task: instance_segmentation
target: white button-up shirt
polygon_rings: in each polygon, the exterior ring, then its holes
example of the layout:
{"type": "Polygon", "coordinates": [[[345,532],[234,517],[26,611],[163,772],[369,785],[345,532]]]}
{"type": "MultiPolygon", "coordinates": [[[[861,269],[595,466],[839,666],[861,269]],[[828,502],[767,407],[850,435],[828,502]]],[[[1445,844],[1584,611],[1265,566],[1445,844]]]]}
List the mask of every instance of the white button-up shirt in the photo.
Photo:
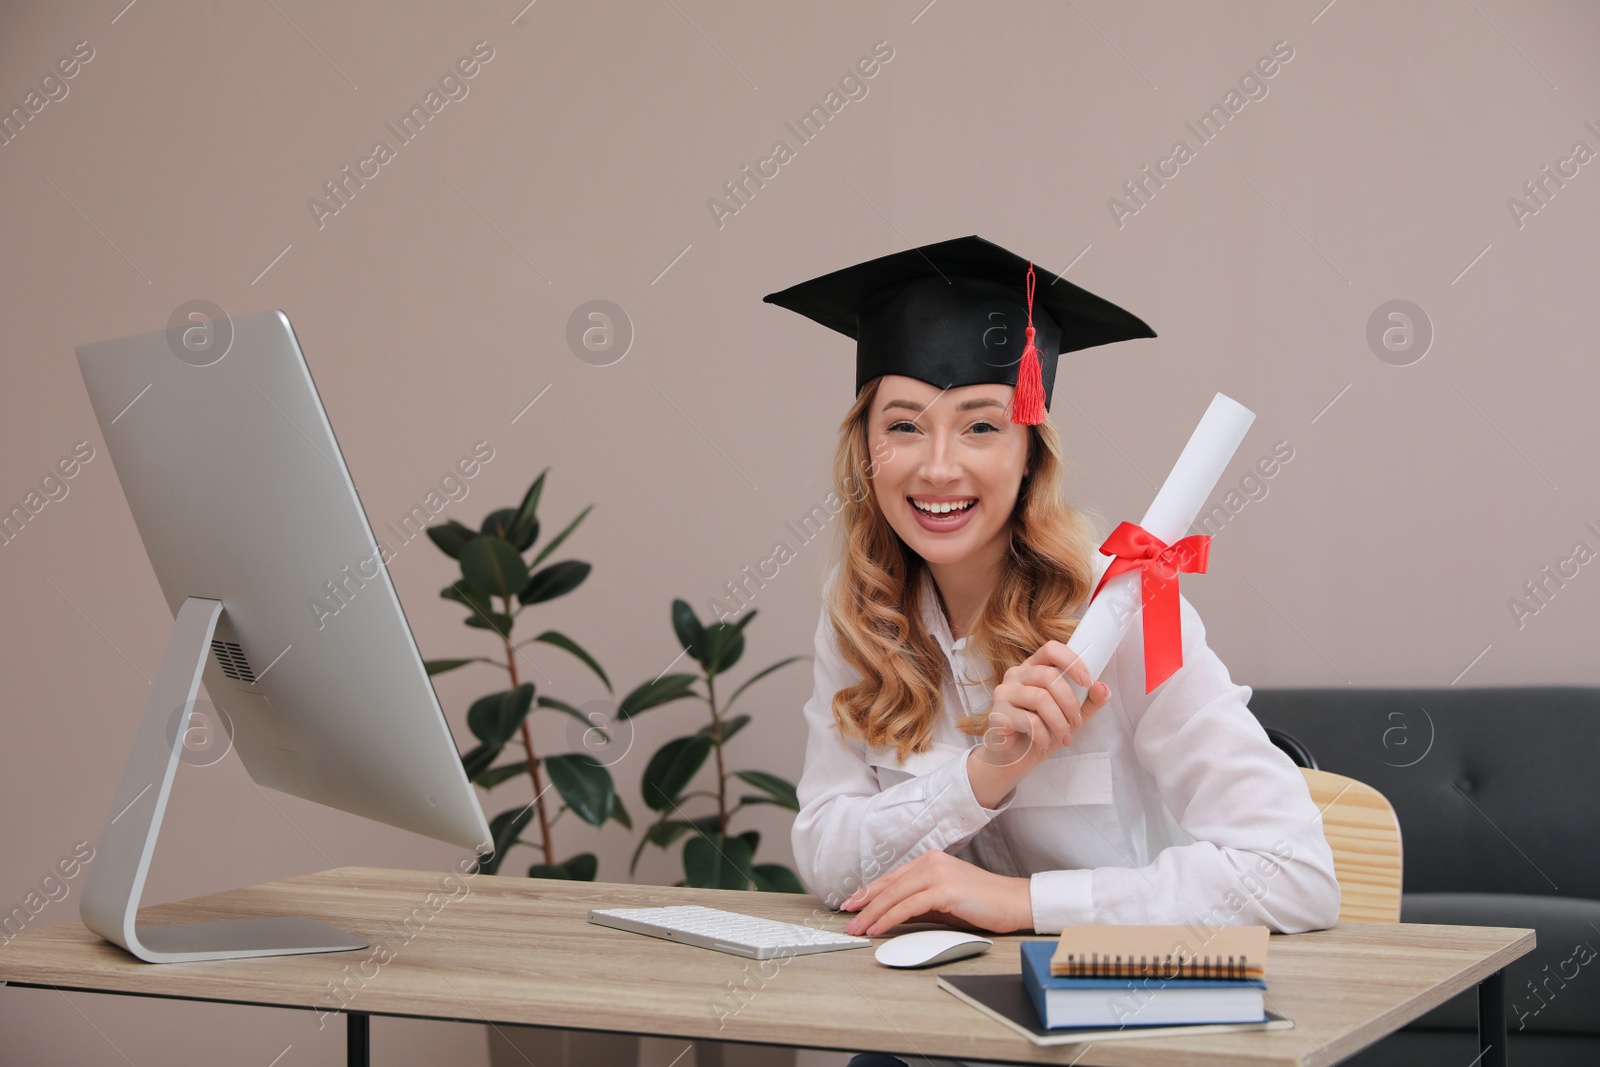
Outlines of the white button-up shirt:
{"type": "MultiPolygon", "coordinates": [[[[1340,892],[1319,811],[1299,770],[1270,740],[1247,706],[1250,688],[1236,684],[1206,641],[1201,618],[1185,597],[1180,602],[1184,665],[1152,693],[1145,694],[1143,630],[1137,619],[1102,675],[1111,697],[1065,747],[1035,768],[993,810],[981,806],[967,777],[967,754],[981,739],[958,731],[956,719],[990,706],[983,658],[968,655],[966,637],[955,641],[925,573],[919,614],[950,662],[930,749],[899,762],[893,746],[871,746],[840,734],[831,711],[833,695],[860,677],[841,657],[825,609],[815,635],[814,692],[804,710],[809,733],[792,841],[800,879],[834,909],[857,888],[924,851],[945,850],[997,874],[1029,877],[1034,932],[1055,933],[1072,924],[1261,924],[1283,934],[1327,928],[1339,917],[1340,892]]],[[[1098,557],[1095,580],[1110,560],[1098,557]]]]}

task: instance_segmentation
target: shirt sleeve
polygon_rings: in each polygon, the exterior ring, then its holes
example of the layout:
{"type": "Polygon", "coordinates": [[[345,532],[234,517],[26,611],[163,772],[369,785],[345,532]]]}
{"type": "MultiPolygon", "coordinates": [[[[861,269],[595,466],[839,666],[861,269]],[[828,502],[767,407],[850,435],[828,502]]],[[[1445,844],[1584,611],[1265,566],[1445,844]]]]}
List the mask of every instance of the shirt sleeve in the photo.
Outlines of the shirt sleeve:
{"type": "Polygon", "coordinates": [[[1270,740],[1247,706],[1251,688],[1233,683],[1225,666],[1207,644],[1199,613],[1180,595],[1184,665],[1151,693],[1145,694],[1142,627],[1135,625],[1118,648],[1104,679],[1117,690],[1140,764],[1152,774],[1163,801],[1194,843],[1165,848],[1146,867],[1108,867],[1033,873],[1030,884],[1035,932],[1056,933],[1071,924],[1265,925],[1275,932],[1292,933],[1331,927],[1338,919],[1341,895],[1319,811],[1299,770],[1270,740]]]}
{"type": "Polygon", "coordinates": [[[830,620],[824,608],[815,637],[814,691],[804,710],[808,733],[803,773],[796,789],[801,807],[792,829],[792,845],[801,882],[834,910],[858,889],[896,866],[930,850],[957,850],[1010,804],[1015,793],[1007,794],[996,809],[984,809],[971,790],[965,752],[928,770],[882,789],[863,740],[841,737],[831,711],[834,694],[861,678],[840,656],[830,620]]]}

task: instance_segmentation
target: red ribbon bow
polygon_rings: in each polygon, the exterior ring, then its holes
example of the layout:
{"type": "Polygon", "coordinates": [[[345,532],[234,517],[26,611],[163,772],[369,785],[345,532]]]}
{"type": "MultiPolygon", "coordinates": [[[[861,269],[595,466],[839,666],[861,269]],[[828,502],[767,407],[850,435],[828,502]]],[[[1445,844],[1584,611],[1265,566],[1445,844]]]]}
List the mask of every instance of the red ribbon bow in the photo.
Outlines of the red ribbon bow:
{"type": "Polygon", "coordinates": [[[1183,665],[1178,572],[1202,573],[1206,571],[1210,537],[1205,535],[1190,535],[1169,546],[1136,524],[1123,521],[1099,548],[1102,553],[1114,557],[1091,596],[1097,595],[1108,579],[1134,569],[1142,570],[1141,595],[1147,693],[1152,691],[1183,665]]]}

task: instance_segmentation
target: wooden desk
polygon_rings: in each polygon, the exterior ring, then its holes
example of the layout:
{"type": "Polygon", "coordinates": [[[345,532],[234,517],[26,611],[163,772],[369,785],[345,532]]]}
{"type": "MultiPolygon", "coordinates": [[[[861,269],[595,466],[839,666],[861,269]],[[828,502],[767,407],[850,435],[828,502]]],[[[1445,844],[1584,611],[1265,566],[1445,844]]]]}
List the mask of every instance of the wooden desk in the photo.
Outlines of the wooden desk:
{"type": "MultiPolygon", "coordinates": [[[[478,1023],[493,1022],[818,1048],[1017,1062],[1092,1065],[1320,1065],[1345,1058],[1476,983],[1500,1016],[1479,1022],[1505,1033],[1500,970],[1535,946],[1534,931],[1523,929],[1342,922],[1330,930],[1272,938],[1267,977],[1269,1006],[1297,1023],[1292,1031],[1140,1039],[1039,1049],[937,988],[934,972],[887,970],[861,949],[758,962],[589,924],[590,907],[697,903],[841,931],[846,918],[806,896],[479,876],[448,882],[445,873],[345,868],[146,909],[140,916],[147,922],[191,921],[265,915],[307,915],[362,935],[373,947],[348,953],[157,965],[139,962],[74,922],[23,933],[0,954],[0,981],[20,985],[346,1012],[352,1061],[365,1063],[369,1016],[409,1016],[478,1023]]],[[[988,954],[938,968],[941,973],[1018,972],[1018,937],[1005,936],[988,954]]]]}

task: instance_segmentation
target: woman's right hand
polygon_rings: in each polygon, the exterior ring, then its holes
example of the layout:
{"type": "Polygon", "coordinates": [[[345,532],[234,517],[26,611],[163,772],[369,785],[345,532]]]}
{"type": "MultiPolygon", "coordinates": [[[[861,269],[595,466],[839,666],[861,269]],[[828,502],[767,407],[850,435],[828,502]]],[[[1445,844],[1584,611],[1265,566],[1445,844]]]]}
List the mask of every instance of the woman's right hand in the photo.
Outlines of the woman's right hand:
{"type": "Polygon", "coordinates": [[[992,696],[988,731],[968,759],[968,773],[974,794],[984,808],[994,808],[1035,766],[1070,743],[1087,721],[1109,700],[1110,690],[1102,681],[1090,687],[1081,706],[1067,679],[1088,687],[1088,668],[1063,642],[1049,641],[1021,664],[1007,670],[992,696]]]}

